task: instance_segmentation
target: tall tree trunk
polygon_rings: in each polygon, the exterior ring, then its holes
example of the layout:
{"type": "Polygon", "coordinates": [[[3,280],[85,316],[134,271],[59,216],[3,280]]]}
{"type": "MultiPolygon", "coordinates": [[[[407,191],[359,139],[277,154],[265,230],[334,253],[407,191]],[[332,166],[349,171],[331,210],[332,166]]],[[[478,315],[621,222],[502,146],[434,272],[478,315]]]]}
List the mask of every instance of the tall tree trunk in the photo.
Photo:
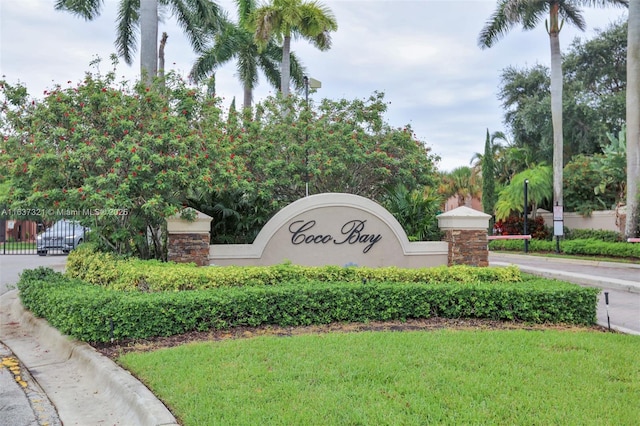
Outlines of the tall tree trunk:
{"type": "Polygon", "coordinates": [[[141,58],[141,76],[147,84],[151,84],[157,73],[158,31],[158,0],[140,0],[140,16],[141,46],[140,50],[141,58]]]}
{"type": "Polygon", "coordinates": [[[290,69],[290,49],[291,37],[285,35],[283,45],[283,51],[281,69],[281,92],[284,97],[289,95],[290,69]]]}
{"type": "Polygon", "coordinates": [[[556,4],[551,6],[549,31],[551,54],[551,77],[550,81],[551,101],[551,108],[553,132],[553,204],[559,206],[563,206],[563,134],[562,101],[563,84],[562,77],[562,61],[560,49],[559,36],[560,29],[558,21],[558,5],[556,4]]]}
{"type": "Polygon", "coordinates": [[[168,37],[167,33],[163,31],[162,37],[160,41],[158,56],[159,65],[158,74],[159,77],[164,78],[165,64],[165,48],[168,37]]]}
{"type": "Polygon", "coordinates": [[[629,4],[628,21],[627,73],[626,105],[627,142],[627,190],[626,223],[625,232],[627,237],[637,237],[640,213],[639,208],[640,188],[640,0],[630,0],[629,4]]]}
{"type": "Polygon", "coordinates": [[[243,93],[244,97],[243,104],[243,108],[250,108],[252,104],[252,90],[250,86],[246,84],[244,86],[243,93]]]}
{"type": "Polygon", "coordinates": [[[495,168],[493,154],[493,149],[488,129],[487,129],[484,153],[481,164],[482,169],[482,204],[484,212],[493,216],[494,215],[495,199],[495,168]]]}

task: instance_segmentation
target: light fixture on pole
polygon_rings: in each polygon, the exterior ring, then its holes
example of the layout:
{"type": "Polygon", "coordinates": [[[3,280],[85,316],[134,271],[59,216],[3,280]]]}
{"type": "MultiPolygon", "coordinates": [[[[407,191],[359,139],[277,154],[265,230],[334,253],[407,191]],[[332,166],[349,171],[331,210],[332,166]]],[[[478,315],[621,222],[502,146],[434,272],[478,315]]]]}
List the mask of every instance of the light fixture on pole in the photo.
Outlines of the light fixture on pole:
{"type": "MultiPolygon", "coordinates": [[[[313,78],[307,77],[309,76],[304,76],[303,79],[304,83],[305,93],[306,109],[309,110],[309,89],[317,89],[322,87],[321,82],[313,78]]],[[[305,129],[305,194],[307,198],[309,195],[309,179],[308,156],[308,125],[305,129]]]]}
{"type": "MultiPolygon", "coordinates": [[[[528,186],[529,180],[525,178],[524,183],[524,236],[528,235],[528,186]]],[[[524,239],[524,252],[528,254],[528,239],[524,239]]]]}

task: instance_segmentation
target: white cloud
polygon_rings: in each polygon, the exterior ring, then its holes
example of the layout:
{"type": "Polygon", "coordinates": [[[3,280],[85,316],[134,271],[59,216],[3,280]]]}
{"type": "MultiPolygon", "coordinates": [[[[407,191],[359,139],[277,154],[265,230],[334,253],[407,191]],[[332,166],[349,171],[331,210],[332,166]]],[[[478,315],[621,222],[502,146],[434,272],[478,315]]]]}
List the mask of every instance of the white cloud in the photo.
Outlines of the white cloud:
{"type": "MultiPolygon", "coordinates": [[[[340,28],[333,36],[333,48],[323,53],[302,40],[294,41],[293,49],[302,60],[310,76],[322,81],[323,86],[314,97],[345,98],[366,98],[375,91],[383,91],[390,103],[387,118],[394,127],[410,123],[419,138],[426,141],[442,158],[441,167],[447,170],[468,164],[473,154],[483,150],[486,128],[491,131],[502,130],[502,113],[496,96],[501,70],[510,65],[522,67],[538,63],[549,64],[548,37],[543,26],[527,32],[516,29],[490,49],[482,51],[477,45],[478,33],[495,8],[494,0],[401,1],[353,0],[320,0],[334,10],[340,28]]],[[[68,13],[54,11],[53,2],[46,0],[0,0],[0,72],[11,82],[22,81],[35,96],[53,84],[79,81],[89,69],[89,62],[97,55],[104,59],[99,69],[104,72],[110,68],[109,55],[115,51],[115,21],[119,0],[105,0],[102,17],[89,23],[68,13]]],[[[166,49],[166,63],[185,76],[196,58],[173,18],[167,16],[159,31],[168,31],[169,39],[166,49]]],[[[566,25],[561,36],[562,47],[566,50],[575,36],[590,37],[594,28],[603,28],[625,13],[621,9],[587,9],[584,16],[590,30],[584,35],[566,25]]],[[[237,82],[235,64],[229,64],[217,73],[217,92],[228,100],[242,97],[241,85],[237,82]]],[[[138,78],[138,60],[131,66],[121,65],[117,73],[129,79],[138,78]]],[[[258,100],[274,91],[262,77],[254,98],[258,100]]],[[[218,3],[233,15],[235,6],[233,0],[223,0],[218,3]]]]}

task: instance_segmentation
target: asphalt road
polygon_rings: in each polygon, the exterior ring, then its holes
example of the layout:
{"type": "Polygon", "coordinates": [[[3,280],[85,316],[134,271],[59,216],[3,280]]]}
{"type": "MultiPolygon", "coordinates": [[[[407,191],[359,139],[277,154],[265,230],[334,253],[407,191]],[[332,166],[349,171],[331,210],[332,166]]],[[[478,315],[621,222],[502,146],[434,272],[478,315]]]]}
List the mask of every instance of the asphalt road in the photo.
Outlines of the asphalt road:
{"type": "Polygon", "coordinates": [[[611,327],[627,333],[640,334],[640,264],[623,264],[543,257],[530,255],[497,254],[490,253],[490,265],[511,264],[517,264],[522,271],[546,277],[553,278],[602,289],[599,298],[597,314],[598,324],[605,326],[611,325],[611,327]],[[609,303],[607,307],[604,293],[608,293],[609,303]]]}
{"type": "Polygon", "coordinates": [[[4,254],[0,256],[0,295],[1,295],[14,288],[19,278],[20,273],[26,269],[33,269],[42,266],[50,267],[56,271],[63,271],[67,259],[67,255],[58,255],[38,256],[34,254],[28,255],[22,255],[4,254]]]}

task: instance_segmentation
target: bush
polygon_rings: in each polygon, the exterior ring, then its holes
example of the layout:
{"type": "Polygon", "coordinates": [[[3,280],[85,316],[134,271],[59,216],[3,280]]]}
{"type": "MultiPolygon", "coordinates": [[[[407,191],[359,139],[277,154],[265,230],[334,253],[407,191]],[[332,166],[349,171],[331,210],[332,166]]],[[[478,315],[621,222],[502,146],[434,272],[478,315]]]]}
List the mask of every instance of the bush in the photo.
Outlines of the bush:
{"type": "Polygon", "coordinates": [[[587,239],[583,240],[571,240],[565,241],[562,245],[562,249],[564,253],[571,254],[615,257],[634,258],[640,259],[640,245],[624,242],[609,242],[593,239],[587,239]]]}
{"type": "Polygon", "coordinates": [[[118,258],[111,254],[98,252],[92,246],[70,253],[65,274],[69,277],[117,290],[138,290],[155,292],[160,291],[199,290],[219,287],[273,285],[296,280],[314,280],[326,282],[345,282],[358,283],[371,281],[436,283],[440,282],[514,282],[522,280],[519,271],[516,267],[504,268],[479,268],[467,266],[445,267],[447,266],[413,269],[405,269],[394,267],[377,268],[332,266],[312,267],[284,264],[272,266],[240,267],[235,266],[217,267],[198,267],[193,264],[166,263],[153,260],[125,259],[118,258]]]}
{"type": "Polygon", "coordinates": [[[602,230],[582,229],[566,229],[564,233],[564,238],[567,240],[590,239],[594,239],[601,240],[607,242],[620,242],[624,241],[623,236],[619,232],[613,231],[602,230]]]}
{"type": "MultiPolygon", "coordinates": [[[[580,239],[578,240],[566,240],[561,242],[560,248],[563,253],[571,255],[598,256],[640,259],[640,244],[635,244],[624,242],[607,242],[596,239],[580,239]]],[[[489,243],[489,250],[522,251],[524,246],[523,241],[509,240],[494,240],[489,243]]],[[[551,252],[556,250],[556,242],[550,241],[531,240],[529,243],[529,252],[551,252]]]]}
{"type": "Polygon", "coordinates": [[[293,326],[339,322],[362,322],[436,317],[455,318],[484,318],[498,320],[515,320],[536,323],[595,324],[598,289],[580,287],[569,283],[530,278],[521,283],[468,283],[458,282],[433,284],[417,283],[359,282],[323,282],[315,280],[301,280],[268,286],[222,287],[216,289],[186,292],[165,292],[151,293],[114,291],[65,277],[57,273],[48,273],[45,280],[36,274],[26,274],[18,283],[23,304],[36,315],[45,318],[63,333],[87,342],[107,342],[111,340],[138,339],[239,326],[256,326],[268,324],[283,326],[293,326]]]}
{"type": "Polygon", "coordinates": [[[84,243],[71,252],[68,256],[65,270],[71,275],[93,284],[100,284],[112,281],[119,277],[121,272],[119,269],[120,263],[124,262],[124,258],[117,257],[114,253],[108,252],[108,253],[99,251],[94,243],[84,243]]]}
{"type": "MultiPolygon", "coordinates": [[[[519,251],[524,251],[524,240],[493,240],[489,242],[489,250],[519,251]]],[[[556,243],[553,241],[539,240],[533,239],[529,241],[528,250],[531,252],[549,252],[554,251],[556,247],[556,243]]]]}
{"type": "MultiPolygon", "coordinates": [[[[524,235],[524,217],[520,215],[513,215],[506,218],[505,220],[496,222],[494,226],[494,233],[498,235],[524,235]]],[[[544,224],[544,219],[540,216],[538,216],[534,219],[529,219],[527,225],[527,233],[531,235],[533,239],[546,240],[551,236],[549,231],[544,224]]]]}

